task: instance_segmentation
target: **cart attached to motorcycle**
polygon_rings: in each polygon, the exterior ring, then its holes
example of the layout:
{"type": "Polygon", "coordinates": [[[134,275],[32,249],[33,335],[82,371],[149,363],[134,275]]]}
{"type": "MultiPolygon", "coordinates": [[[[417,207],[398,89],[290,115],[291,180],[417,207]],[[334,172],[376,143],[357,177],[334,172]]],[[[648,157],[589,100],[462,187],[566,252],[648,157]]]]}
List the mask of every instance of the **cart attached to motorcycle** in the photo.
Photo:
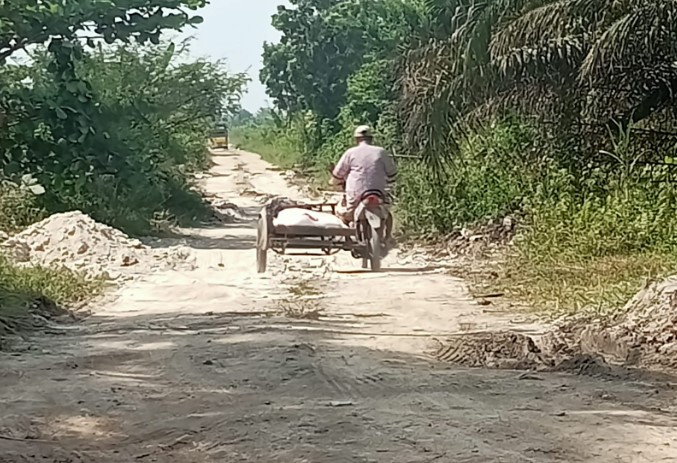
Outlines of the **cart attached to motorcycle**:
{"type": "Polygon", "coordinates": [[[281,255],[301,251],[309,252],[316,251],[328,256],[343,251],[349,251],[355,259],[362,259],[362,267],[377,271],[381,270],[381,259],[386,253],[384,242],[385,225],[389,212],[385,204],[385,197],[377,192],[369,192],[363,199],[363,204],[355,213],[355,227],[340,226],[330,227],[286,225],[278,223],[276,219],[280,213],[286,209],[303,209],[335,216],[338,204],[330,202],[305,204],[300,204],[293,202],[272,202],[262,209],[258,220],[256,249],[257,253],[257,272],[264,273],[267,269],[267,256],[269,250],[281,255]]]}

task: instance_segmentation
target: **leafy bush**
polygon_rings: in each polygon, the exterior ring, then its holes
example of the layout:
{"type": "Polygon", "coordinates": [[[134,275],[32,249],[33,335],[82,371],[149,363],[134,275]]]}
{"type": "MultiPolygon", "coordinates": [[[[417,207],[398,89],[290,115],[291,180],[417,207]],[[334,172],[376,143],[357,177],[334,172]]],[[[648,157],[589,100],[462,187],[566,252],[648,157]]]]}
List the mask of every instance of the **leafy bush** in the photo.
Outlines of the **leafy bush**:
{"type": "Polygon", "coordinates": [[[156,216],[192,219],[205,208],[198,196],[190,193],[189,173],[207,165],[206,135],[217,120],[236,111],[246,76],[228,74],[221,63],[187,59],[188,44],[161,46],[160,37],[163,30],[179,30],[202,21],[190,12],[205,5],[205,0],[178,0],[139,2],[122,1],[112,3],[75,0],[64,5],[9,5],[5,8],[0,45],[0,177],[13,181],[27,174],[33,175],[46,190],[39,200],[48,213],[79,208],[97,219],[135,234],[149,232],[156,216]],[[30,44],[32,60],[26,62],[5,60],[30,44]]]}
{"type": "Polygon", "coordinates": [[[25,227],[44,218],[46,214],[39,204],[39,197],[29,189],[11,182],[5,181],[0,184],[0,231],[11,233],[16,232],[25,227]]]}
{"type": "Polygon", "coordinates": [[[74,89],[85,93],[81,110],[87,114],[86,119],[70,122],[67,109],[56,108],[53,114],[44,114],[45,101],[58,100],[71,84],[54,79],[53,70],[61,58],[50,51],[41,52],[30,65],[5,67],[8,71],[18,72],[17,67],[31,79],[16,92],[30,92],[30,104],[18,100],[11,108],[16,123],[0,129],[0,140],[7,154],[1,164],[5,174],[10,180],[27,173],[32,173],[46,190],[40,201],[49,213],[79,208],[101,222],[110,224],[133,234],[148,233],[156,216],[162,215],[187,220],[198,218],[207,211],[198,193],[190,193],[190,172],[206,167],[208,156],[206,141],[209,129],[223,112],[233,111],[246,80],[242,75],[228,75],[220,63],[184,60],[188,46],[147,47],[124,46],[80,54],[71,71],[74,89]],[[21,157],[12,153],[21,148],[21,157]]]}
{"type": "Polygon", "coordinates": [[[507,120],[469,138],[462,146],[459,154],[443,175],[426,165],[416,162],[407,163],[402,166],[397,185],[397,207],[398,217],[404,230],[411,234],[444,234],[458,227],[484,219],[508,214],[520,208],[525,199],[534,193],[538,181],[549,161],[545,159],[529,162],[524,154],[531,149],[534,135],[530,127],[512,120],[507,120]]]}

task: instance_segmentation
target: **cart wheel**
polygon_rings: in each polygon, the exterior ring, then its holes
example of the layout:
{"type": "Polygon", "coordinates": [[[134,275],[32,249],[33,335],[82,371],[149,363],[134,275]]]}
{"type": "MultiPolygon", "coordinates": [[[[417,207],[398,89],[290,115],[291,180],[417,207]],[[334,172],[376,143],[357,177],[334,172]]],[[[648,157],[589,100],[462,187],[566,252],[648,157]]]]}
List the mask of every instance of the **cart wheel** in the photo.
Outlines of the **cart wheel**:
{"type": "MultiPolygon", "coordinates": [[[[330,248],[322,248],[321,250],[324,254],[328,256],[331,255],[332,249],[330,248]]],[[[324,243],[326,241],[325,237],[320,237],[320,241],[324,243]]]]}
{"type": "Polygon", "coordinates": [[[263,218],[259,218],[257,226],[257,245],[256,243],[257,271],[259,273],[265,273],[267,269],[267,234],[265,218],[261,217],[263,218]]]}
{"type": "Polygon", "coordinates": [[[382,243],[382,239],[383,229],[376,230],[372,229],[370,234],[371,236],[369,242],[369,252],[371,271],[377,272],[381,270],[381,261],[382,243]]]}

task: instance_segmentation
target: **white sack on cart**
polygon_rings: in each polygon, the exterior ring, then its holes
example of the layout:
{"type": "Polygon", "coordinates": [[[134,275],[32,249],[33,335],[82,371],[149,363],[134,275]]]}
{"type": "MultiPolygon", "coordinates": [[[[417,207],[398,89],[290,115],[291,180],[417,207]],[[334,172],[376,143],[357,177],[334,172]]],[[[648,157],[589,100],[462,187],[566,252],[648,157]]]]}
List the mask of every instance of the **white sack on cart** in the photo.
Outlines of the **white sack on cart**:
{"type": "Polygon", "coordinates": [[[331,213],[314,211],[301,208],[288,208],[280,211],[277,217],[273,219],[273,226],[282,226],[293,227],[297,226],[321,228],[321,229],[330,228],[348,228],[341,219],[331,213]]]}

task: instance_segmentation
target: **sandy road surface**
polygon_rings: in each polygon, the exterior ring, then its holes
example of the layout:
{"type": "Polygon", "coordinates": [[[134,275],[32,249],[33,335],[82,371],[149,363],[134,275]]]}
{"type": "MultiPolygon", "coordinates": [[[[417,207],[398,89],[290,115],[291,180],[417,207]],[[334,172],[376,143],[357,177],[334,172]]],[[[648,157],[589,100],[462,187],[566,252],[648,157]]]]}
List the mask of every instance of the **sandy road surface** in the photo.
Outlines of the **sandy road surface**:
{"type": "MultiPolygon", "coordinates": [[[[387,271],[377,275],[352,272],[360,266],[345,255],[333,259],[271,257],[270,273],[263,278],[255,273],[254,232],[250,221],[184,232],[198,259],[198,270],[154,273],[123,288],[84,324],[64,330],[62,335],[35,339],[35,351],[2,355],[0,369],[0,462],[385,462],[644,462],[677,461],[677,432],[672,389],[664,385],[564,375],[521,376],[520,372],[461,369],[437,363],[422,356],[430,338],[460,331],[506,328],[533,330],[510,317],[488,314],[470,300],[462,282],[445,275],[444,270],[392,257],[385,264],[387,271]]],[[[215,157],[217,165],[205,183],[207,190],[235,203],[253,219],[261,199],[252,192],[295,195],[281,177],[253,154],[231,154],[215,157]]]]}

